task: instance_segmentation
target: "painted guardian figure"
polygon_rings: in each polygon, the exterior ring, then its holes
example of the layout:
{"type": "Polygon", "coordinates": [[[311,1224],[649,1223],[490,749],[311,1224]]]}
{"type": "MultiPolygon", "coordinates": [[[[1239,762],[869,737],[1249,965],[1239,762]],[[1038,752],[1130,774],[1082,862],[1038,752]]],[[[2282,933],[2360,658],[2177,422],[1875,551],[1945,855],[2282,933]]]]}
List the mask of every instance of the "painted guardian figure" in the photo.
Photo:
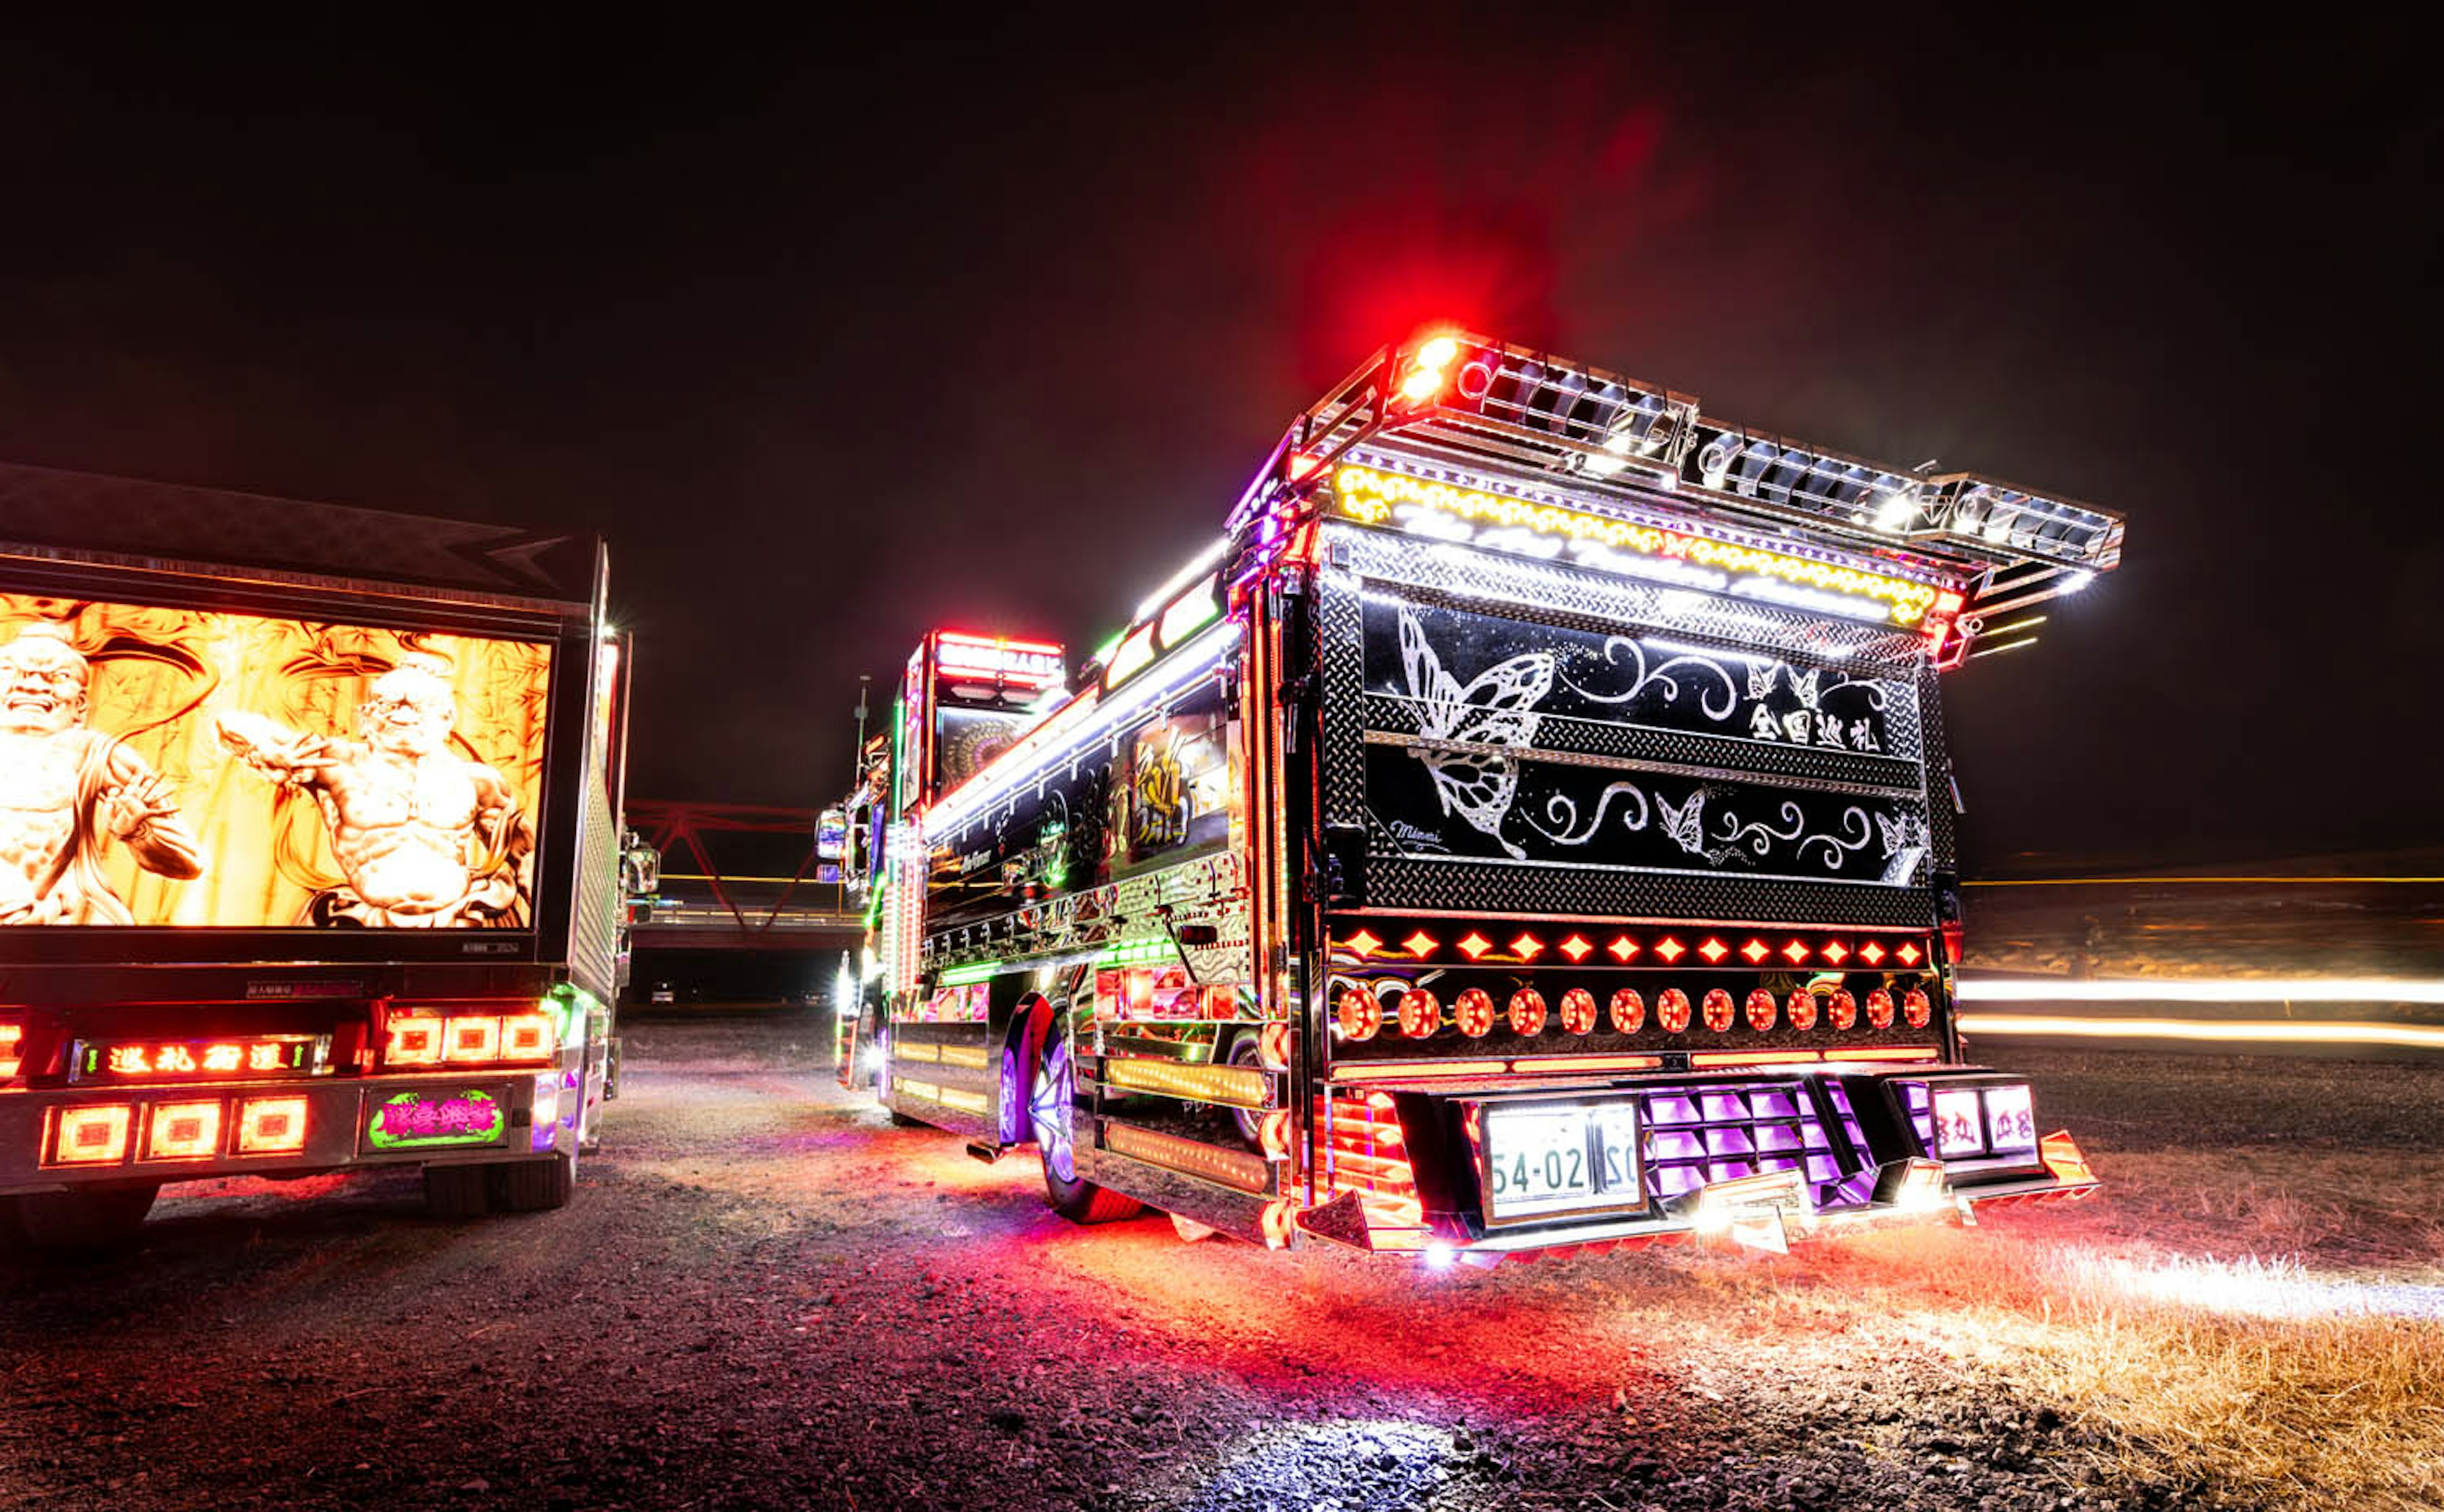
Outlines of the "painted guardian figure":
{"type": "Polygon", "coordinates": [[[100,870],[104,848],[113,840],[125,845],[143,869],[175,879],[193,879],[205,870],[205,852],[181,818],[170,785],[118,738],[87,728],[92,666],[57,626],[36,622],[0,648],[0,925],[132,924],[135,918],[100,870]]]}
{"type": "Polygon", "coordinates": [[[448,747],[456,716],[454,694],[443,670],[429,658],[413,658],[375,678],[356,713],[358,740],[291,731],[267,716],[235,710],[217,716],[221,743],[262,775],[316,800],[344,880],[317,894],[306,906],[306,921],[322,928],[500,928],[523,926],[529,901],[532,828],[504,776],[488,764],[457,755],[448,747]]]}

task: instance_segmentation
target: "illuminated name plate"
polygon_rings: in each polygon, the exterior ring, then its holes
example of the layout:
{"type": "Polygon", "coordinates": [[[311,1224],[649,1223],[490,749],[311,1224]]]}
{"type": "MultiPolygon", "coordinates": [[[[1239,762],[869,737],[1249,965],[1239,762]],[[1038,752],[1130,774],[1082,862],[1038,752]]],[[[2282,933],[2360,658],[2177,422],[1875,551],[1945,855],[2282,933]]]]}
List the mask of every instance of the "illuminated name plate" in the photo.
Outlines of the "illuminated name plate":
{"type": "Polygon", "coordinates": [[[102,1083],[312,1076],[327,1073],[329,1039],[325,1036],[251,1036],[202,1041],[77,1042],[72,1045],[70,1080],[80,1083],[102,1083]]]}
{"type": "Polygon", "coordinates": [[[371,1108],[366,1134],[367,1144],[379,1151],[429,1148],[484,1146],[498,1143],[507,1131],[507,1111],[493,1094],[476,1088],[453,1092],[411,1091],[398,1094],[371,1108]]]}
{"type": "Polygon", "coordinates": [[[1611,517],[1549,502],[1486,491],[1379,469],[1346,463],[1334,470],[1331,490],[1340,515],[1365,525],[1392,525],[1413,535],[1547,560],[1565,558],[1578,565],[1848,618],[1915,628],[1959,610],[1962,596],[1929,584],[1840,564],[1611,517]]]}

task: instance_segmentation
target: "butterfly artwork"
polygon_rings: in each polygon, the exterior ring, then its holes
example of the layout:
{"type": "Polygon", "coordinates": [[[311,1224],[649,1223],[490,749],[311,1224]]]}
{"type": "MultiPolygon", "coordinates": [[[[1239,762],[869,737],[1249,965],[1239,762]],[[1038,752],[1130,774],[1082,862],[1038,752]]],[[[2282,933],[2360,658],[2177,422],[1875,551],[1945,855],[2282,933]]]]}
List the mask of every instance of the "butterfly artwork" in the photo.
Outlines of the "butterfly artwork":
{"type": "Polygon", "coordinates": [[[1889,884],[1905,886],[1911,881],[1927,850],[1928,837],[1925,821],[1911,815],[1892,815],[1879,811],[1874,816],[1887,859],[1882,880],[1889,884]]]}
{"type": "Polygon", "coordinates": [[[1749,697],[1761,700],[1770,696],[1773,691],[1781,666],[1776,663],[1767,663],[1762,666],[1750,665],[1747,674],[1749,697]]]}
{"type": "Polygon", "coordinates": [[[1403,607],[1398,620],[1403,673],[1421,738],[1495,749],[1458,750],[1412,747],[1410,753],[1426,766],[1444,814],[1453,814],[1498,843],[1514,858],[1524,858],[1524,851],[1500,834],[1517,791],[1518,771],[1508,749],[1531,747],[1542,717],[1531,711],[1551,691],[1557,662],[1551,652],[1523,654],[1493,665],[1464,685],[1444,669],[1416,615],[1403,607]]]}
{"type": "Polygon", "coordinates": [[[1703,809],[1707,790],[1700,786],[1677,808],[1658,792],[1656,801],[1661,812],[1666,834],[1688,854],[1703,857],[1709,856],[1703,834],[1703,809]]]}
{"type": "Polygon", "coordinates": [[[1819,670],[1810,670],[1804,676],[1794,673],[1790,679],[1791,685],[1803,707],[1812,710],[1818,707],[1820,696],[1819,685],[1820,673],[1819,670]]]}

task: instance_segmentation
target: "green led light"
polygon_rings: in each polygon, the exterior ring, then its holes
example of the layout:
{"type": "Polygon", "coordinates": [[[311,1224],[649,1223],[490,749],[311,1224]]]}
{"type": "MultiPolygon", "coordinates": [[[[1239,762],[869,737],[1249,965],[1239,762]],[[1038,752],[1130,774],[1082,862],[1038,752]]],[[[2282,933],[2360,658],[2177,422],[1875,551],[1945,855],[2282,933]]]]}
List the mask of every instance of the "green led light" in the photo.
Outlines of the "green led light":
{"type": "Polygon", "coordinates": [[[1006,968],[1006,963],[995,960],[972,964],[946,970],[939,979],[940,985],[946,986],[970,985],[989,980],[1006,968]]]}

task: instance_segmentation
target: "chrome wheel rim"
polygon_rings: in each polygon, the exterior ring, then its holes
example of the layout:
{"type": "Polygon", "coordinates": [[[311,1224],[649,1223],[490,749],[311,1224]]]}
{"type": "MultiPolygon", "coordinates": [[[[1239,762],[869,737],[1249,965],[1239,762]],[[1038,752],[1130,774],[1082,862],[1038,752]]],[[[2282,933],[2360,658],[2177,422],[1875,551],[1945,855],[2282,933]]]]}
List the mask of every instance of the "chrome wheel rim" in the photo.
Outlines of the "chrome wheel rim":
{"type": "Polygon", "coordinates": [[[1065,1038],[1057,1038],[1047,1046],[1039,1062],[1028,1102],[1030,1129],[1047,1168],[1064,1184],[1076,1180],[1071,1143],[1072,1076],[1070,1053],[1065,1038]]]}

